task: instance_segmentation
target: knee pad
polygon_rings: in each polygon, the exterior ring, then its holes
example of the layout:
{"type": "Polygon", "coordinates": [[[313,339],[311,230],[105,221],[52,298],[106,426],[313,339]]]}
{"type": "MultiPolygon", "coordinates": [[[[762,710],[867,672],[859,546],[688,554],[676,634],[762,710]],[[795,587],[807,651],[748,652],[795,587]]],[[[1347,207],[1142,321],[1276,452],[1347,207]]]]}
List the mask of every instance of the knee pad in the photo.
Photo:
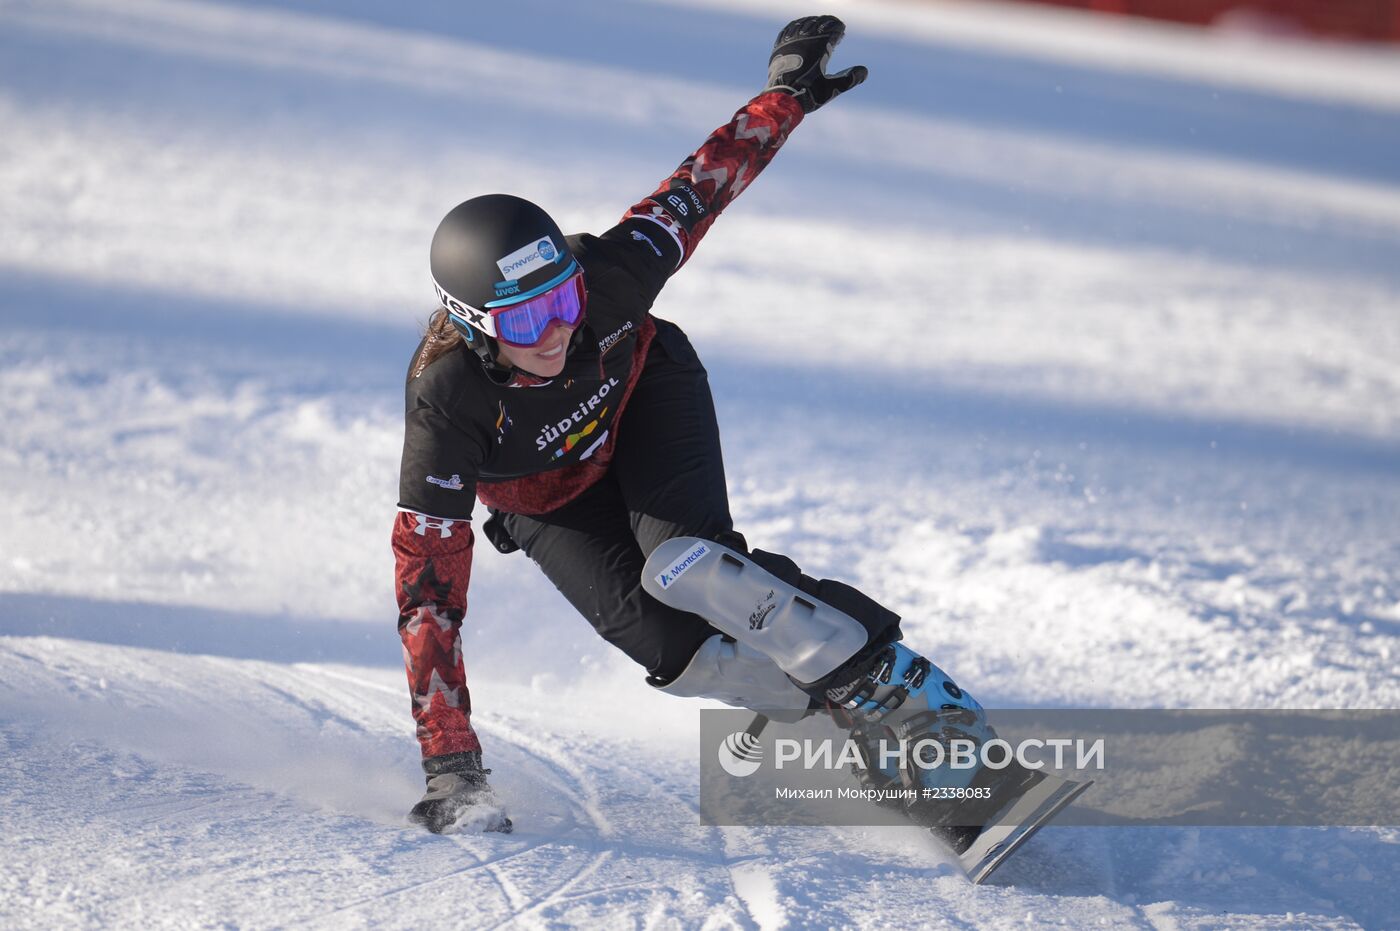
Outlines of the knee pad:
{"type": "Polygon", "coordinates": [[[868,644],[884,644],[898,638],[899,616],[850,585],[830,579],[817,579],[803,573],[790,557],[755,549],[748,554],[751,560],[781,580],[858,621],[866,630],[868,644]]]}
{"type": "Polygon", "coordinates": [[[847,585],[803,576],[789,558],[766,553],[742,554],[722,544],[693,537],[679,537],[664,542],[647,559],[642,580],[646,592],[669,606],[698,615],[736,641],[769,657],[778,667],[804,687],[820,682],[873,642],[888,642],[897,627],[899,617],[847,585]],[[849,606],[858,616],[845,611],[849,606]]]}
{"type": "Polygon", "coordinates": [[[670,682],[662,683],[649,678],[648,683],[660,691],[676,696],[712,698],[733,706],[763,712],[773,719],[797,721],[805,714],[811,703],[809,695],[796,686],[769,657],[719,633],[703,642],[684,671],[670,682]]]}

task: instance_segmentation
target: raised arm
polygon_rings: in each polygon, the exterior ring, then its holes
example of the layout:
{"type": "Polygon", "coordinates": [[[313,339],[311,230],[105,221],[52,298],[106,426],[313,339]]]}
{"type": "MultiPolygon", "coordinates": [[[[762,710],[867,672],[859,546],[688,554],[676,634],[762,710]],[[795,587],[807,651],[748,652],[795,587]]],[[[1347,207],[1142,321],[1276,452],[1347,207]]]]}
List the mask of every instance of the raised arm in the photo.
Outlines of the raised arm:
{"type": "Polygon", "coordinates": [[[629,209],[618,226],[620,234],[648,244],[658,258],[669,260],[668,274],[684,264],[717,217],[768,164],[803,117],[864,80],[868,70],[860,65],[830,76],[824,72],[832,51],[844,34],[844,25],[834,16],[816,16],[794,20],[781,31],[771,53],[766,88],[733,115],[731,121],[713,132],[652,194],[629,209]]]}

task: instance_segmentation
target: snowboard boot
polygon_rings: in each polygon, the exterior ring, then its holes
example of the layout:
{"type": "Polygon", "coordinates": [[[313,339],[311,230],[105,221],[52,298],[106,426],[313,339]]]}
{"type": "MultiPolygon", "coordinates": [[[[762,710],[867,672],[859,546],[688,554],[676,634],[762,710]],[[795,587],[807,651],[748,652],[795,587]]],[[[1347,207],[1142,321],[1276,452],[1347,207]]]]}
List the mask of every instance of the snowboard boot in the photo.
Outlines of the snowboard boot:
{"type": "Polygon", "coordinates": [[[865,787],[916,789],[919,797],[903,802],[904,814],[912,820],[930,828],[960,853],[970,845],[991,813],[1024,791],[1025,777],[1034,775],[1014,764],[1006,769],[992,769],[982,764],[980,753],[975,754],[975,765],[962,768],[950,766],[954,740],[969,741],[976,749],[996,736],[981,705],[953,682],[945,672],[901,643],[893,642],[857,657],[830,678],[824,695],[838,723],[847,727],[862,757],[862,769],[856,774],[865,787]],[[881,741],[913,748],[926,739],[936,741],[944,751],[944,764],[927,769],[901,754],[897,761],[883,763],[878,751],[881,741]]]}
{"type": "Polygon", "coordinates": [[[426,774],[427,790],[424,796],[409,812],[408,821],[424,827],[431,832],[440,834],[452,829],[510,833],[514,827],[485,778],[492,770],[482,768],[480,751],[471,751],[424,759],[422,765],[426,774]]]}

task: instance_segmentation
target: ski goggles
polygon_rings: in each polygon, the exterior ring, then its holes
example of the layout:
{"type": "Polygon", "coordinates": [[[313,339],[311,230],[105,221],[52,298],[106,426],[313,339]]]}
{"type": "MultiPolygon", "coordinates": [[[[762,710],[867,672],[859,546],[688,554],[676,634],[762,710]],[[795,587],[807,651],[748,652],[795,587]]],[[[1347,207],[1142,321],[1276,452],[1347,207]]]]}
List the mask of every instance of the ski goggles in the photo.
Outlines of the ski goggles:
{"type": "Polygon", "coordinates": [[[584,286],[584,272],[575,261],[571,263],[558,278],[544,284],[530,294],[499,301],[492,301],[486,305],[486,332],[507,345],[527,349],[542,340],[556,322],[568,326],[576,326],[584,317],[584,306],[589,298],[584,286]]]}

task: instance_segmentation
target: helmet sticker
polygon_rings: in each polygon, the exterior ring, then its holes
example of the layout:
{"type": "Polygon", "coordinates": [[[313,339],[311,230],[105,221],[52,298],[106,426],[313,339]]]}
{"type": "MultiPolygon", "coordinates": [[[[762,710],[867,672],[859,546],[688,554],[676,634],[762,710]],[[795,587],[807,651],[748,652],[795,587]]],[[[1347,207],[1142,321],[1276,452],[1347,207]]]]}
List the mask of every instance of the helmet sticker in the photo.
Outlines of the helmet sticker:
{"type": "Polygon", "coordinates": [[[550,238],[546,237],[532,242],[497,260],[497,265],[505,281],[518,281],[534,271],[562,258],[562,254],[550,238]]]}
{"type": "Polygon", "coordinates": [[[488,336],[495,336],[495,328],[489,314],[465,304],[454,298],[434,280],[433,285],[437,296],[449,313],[466,324],[479,329],[488,336]]]}

